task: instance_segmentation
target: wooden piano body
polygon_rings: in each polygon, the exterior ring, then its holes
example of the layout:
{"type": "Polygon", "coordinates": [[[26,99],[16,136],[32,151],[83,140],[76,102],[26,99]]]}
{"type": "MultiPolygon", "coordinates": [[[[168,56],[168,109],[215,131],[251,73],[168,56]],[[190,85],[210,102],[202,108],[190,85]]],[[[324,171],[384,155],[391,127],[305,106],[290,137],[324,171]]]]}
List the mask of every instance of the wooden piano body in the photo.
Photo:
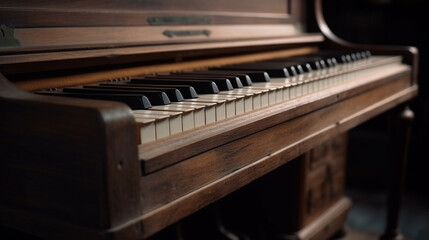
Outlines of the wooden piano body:
{"type": "MultiPolygon", "coordinates": [[[[48,239],[140,239],[150,237],[175,223],[290,162],[322,143],[386,111],[398,109],[417,95],[417,49],[410,47],[370,46],[353,44],[339,39],[330,31],[323,18],[322,2],[317,0],[313,3],[294,0],[238,1],[133,1],[6,1],[0,3],[1,34],[0,39],[0,174],[0,224],[15,229],[48,239]],[[34,90],[87,84],[128,77],[197,69],[316,53],[324,49],[370,50],[373,55],[395,55],[403,57],[403,61],[343,83],[149,143],[138,144],[137,125],[129,107],[118,102],[34,95],[34,90]],[[314,14],[321,32],[306,33],[306,14],[314,14]]],[[[350,203],[345,200],[333,214],[343,220],[350,203]]],[[[302,239],[310,239],[322,229],[297,233],[302,239]]],[[[310,225],[314,228],[330,225],[325,222],[318,225],[310,225]]]]}

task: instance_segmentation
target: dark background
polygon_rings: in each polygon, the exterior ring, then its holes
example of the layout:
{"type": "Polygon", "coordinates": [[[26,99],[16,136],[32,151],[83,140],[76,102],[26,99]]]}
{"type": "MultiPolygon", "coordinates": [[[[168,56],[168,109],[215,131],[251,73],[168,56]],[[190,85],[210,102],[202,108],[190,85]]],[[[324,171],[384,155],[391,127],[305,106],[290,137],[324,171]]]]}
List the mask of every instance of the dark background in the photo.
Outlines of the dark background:
{"type": "MultiPolygon", "coordinates": [[[[324,11],[327,22],[333,32],[342,39],[352,42],[388,45],[405,45],[414,46],[419,49],[419,72],[418,76],[419,88],[419,96],[409,105],[415,114],[415,120],[413,124],[405,185],[405,192],[400,223],[401,230],[410,240],[429,239],[429,170],[428,155],[429,145],[426,139],[429,135],[429,91],[426,79],[428,75],[428,31],[429,5],[428,1],[418,0],[351,0],[345,1],[323,0],[324,11]]],[[[349,138],[350,144],[347,171],[347,192],[355,203],[347,222],[354,227],[378,233],[384,231],[385,197],[384,193],[387,172],[385,158],[388,148],[386,144],[387,136],[386,115],[382,115],[350,131],[349,138]]]]}
{"type": "MultiPolygon", "coordinates": [[[[429,100],[428,85],[426,80],[428,73],[428,36],[429,27],[425,24],[429,15],[429,6],[428,1],[407,0],[354,0],[342,1],[324,0],[324,9],[327,22],[333,32],[341,38],[352,42],[391,45],[405,45],[416,46],[419,50],[419,73],[418,77],[419,87],[419,96],[409,105],[415,114],[415,120],[413,126],[407,172],[406,189],[421,194],[428,195],[429,178],[428,163],[428,145],[426,139],[429,134],[429,100]]],[[[381,141],[384,136],[386,125],[384,119],[384,115],[361,127],[352,133],[376,142],[381,141]]],[[[360,143],[372,146],[368,156],[363,159],[359,158],[362,163],[374,160],[373,164],[377,169],[378,154],[384,151],[382,145],[375,144],[375,146],[364,141],[360,143]]],[[[368,175],[373,174],[374,169],[366,169],[368,175]]],[[[377,174],[382,175],[384,169],[380,169],[377,174]]],[[[356,152],[359,156],[364,154],[356,152]]],[[[361,152],[366,148],[361,148],[361,152]]],[[[363,178],[366,173],[362,173],[363,178]]]]}

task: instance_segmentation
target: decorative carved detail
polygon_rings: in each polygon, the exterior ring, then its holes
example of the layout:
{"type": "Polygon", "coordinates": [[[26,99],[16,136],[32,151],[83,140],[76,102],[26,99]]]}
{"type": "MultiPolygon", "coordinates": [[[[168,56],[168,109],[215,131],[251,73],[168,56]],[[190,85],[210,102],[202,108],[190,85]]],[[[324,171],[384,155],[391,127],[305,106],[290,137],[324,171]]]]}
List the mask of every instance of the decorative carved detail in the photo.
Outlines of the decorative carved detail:
{"type": "Polygon", "coordinates": [[[1,26],[0,24],[0,47],[16,46],[20,46],[21,44],[19,40],[15,38],[14,33],[14,28],[7,27],[7,26],[2,24],[1,26]]]}

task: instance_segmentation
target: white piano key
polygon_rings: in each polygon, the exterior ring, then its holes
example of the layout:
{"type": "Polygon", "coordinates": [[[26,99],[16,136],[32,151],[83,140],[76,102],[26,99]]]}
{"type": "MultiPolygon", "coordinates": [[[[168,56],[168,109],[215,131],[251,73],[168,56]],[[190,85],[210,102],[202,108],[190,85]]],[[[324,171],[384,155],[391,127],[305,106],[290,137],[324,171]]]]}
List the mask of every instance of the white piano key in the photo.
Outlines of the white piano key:
{"type": "MultiPolygon", "coordinates": [[[[236,105],[230,102],[232,101],[225,101],[224,106],[224,108],[218,108],[218,106],[216,106],[216,121],[218,121],[222,120],[226,118],[226,113],[229,110],[226,109],[229,109],[230,112],[231,110],[231,108],[236,105]]],[[[235,112],[235,109],[234,110],[235,112]]]]}
{"type": "Polygon", "coordinates": [[[170,132],[169,117],[165,115],[164,116],[160,115],[146,115],[140,114],[142,115],[134,115],[135,118],[137,122],[141,121],[144,119],[155,119],[155,136],[156,140],[158,140],[170,136],[170,132]]]}
{"type": "Polygon", "coordinates": [[[256,82],[258,83],[254,83],[252,86],[248,87],[252,89],[263,90],[267,90],[268,92],[268,105],[271,105],[282,100],[279,99],[283,99],[283,94],[282,90],[285,86],[284,83],[276,82],[256,82]]]}
{"type": "Polygon", "coordinates": [[[203,94],[199,96],[199,99],[206,100],[208,99],[213,100],[220,101],[224,101],[224,109],[222,105],[217,105],[216,108],[216,121],[218,121],[222,120],[226,118],[228,111],[228,114],[233,114],[233,112],[235,116],[235,107],[236,103],[235,102],[235,98],[233,95],[213,94],[203,94]]]}
{"type": "Polygon", "coordinates": [[[253,109],[255,110],[261,108],[261,98],[260,94],[255,94],[252,99],[253,101],[252,100],[253,109]]]}
{"type": "Polygon", "coordinates": [[[242,98],[240,98],[236,100],[236,110],[235,114],[237,115],[241,114],[245,112],[245,102],[250,100],[254,98],[251,96],[245,96],[242,98]]]}
{"type": "MultiPolygon", "coordinates": [[[[184,119],[188,119],[190,114],[192,118],[192,112],[172,111],[150,110],[134,110],[132,114],[136,117],[140,117],[144,118],[146,117],[150,118],[152,117],[156,118],[161,117],[159,118],[166,116],[168,119],[168,126],[169,124],[168,131],[169,131],[168,135],[173,135],[184,131],[183,125],[184,119]]],[[[165,136],[162,133],[161,136],[165,136]]],[[[158,139],[158,134],[157,137],[158,139]]]]}
{"type": "Polygon", "coordinates": [[[206,106],[205,113],[205,124],[208,124],[216,122],[216,104],[214,104],[207,107],[206,106]]]}
{"type": "Polygon", "coordinates": [[[208,116],[207,115],[206,113],[206,124],[215,122],[219,120],[225,119],[226,111],[226,104],[227,100],[220,98],[216,95],[212,94],[202,94],[196,99],[187,99],[183,101],[186,102],[196,102],[205,103],[203,102],[211,103],[215,103],[214,108],[215,109],[214,114],[214,119],[212,119],[212,115],[208,116]]]}
{"type": "Polygon", "coordinates": [[[156,133],[155,120],[157,119],[151,118],[137,118],[139,117],[135,118],[139,134],[139,138],[140,144],[145,144],[147,143],[156,141],[156,133]]]}
{"type": "Polygon", "coordinates": [[[263,106],[267,106],[268,104],[268,90],[266,89],[260,89],[248,87],[245,87],[241,89],[238,89],[235,91],[241,94],[244,94],[245,96],[246,105],[248,106],[247,109],[249,109],[250,102],[250,100],[252,105],[252,109],[258,109],[262,107],[263,106]],[[263,105],[263,101],[266,102],[266,105],[263,105]]]}
{"type": "Polygon", "coordinates": [[[269,105],[269,93],[268,91],[264,91],[260,94],[261,102],[261,107],[265,107],[269,105]]]}
{"type": "Polygon", "coordinates": [[[215,111],[216,111],[215,107],[217,103],[213,102],[190,102],[184,101],[176,104],[193,107],[195,108],[194,113],[194,117],[195,127],[199,127],[216,121],[216,116],[215,111]]]}
{"type": "Polygon", "coordinates": [[[246,101],[252,101],[252,97],[253,98],[251,94],[245,94],[238,89],[234,90],[225,92],[221,92],[218,94],[229,98],[230,99],[234,99],[235,104],[234,111],[235,112],[232,112],[233,108],[227,109],[227,111],[226,118],[234,116],[238,114],[244,113],[246,101]]]}
{"type": "Polygon", "coordinates": [[[249,106],[252,108],[253,95],[245,92],[239,91],[233,91],[235,92],[225,94],[224,96],[229,96],[227,97],[235,98],[236,105],[235,110],[235,114],[233,115],[241,114],[247,111],[250,111],[251,111],[251,109],[249,110],[249,106]]]}
{"type": "MultiPolygon", "coordinates": [[[[175,105],[170,105],[166,106],[155,106],[150,109],[150,110],[154,111],[154,114],[160,113],[164,114],[168,114],[169,112],[172,114],[180,113],[181,117],[180,125],[181,129],[181,131],[180,132],[178,128],[174,128],[174,132],[171,128],[170,126],[170,130],[171,134],[175,134],[177,133],[195,128],[195,108],[186,107],[182,107],[175,105]]],[[[174,126],[177,127],[177,124],[174,126]]],[[[173,115],[170,116],[173,117],[173,115]]],[[[172,124],[169,125],[172,126],[172,124]]]]}
{"type": "Polygon", "coordinates": [[[205,110],[209,108],[208,104],[203,104],[205,105],[189,102],[179,102],[170,104],[172,107],[188,108],[192,109],[194,117],[194,127],[198,127],[202,126],[206,124],[206,117],[205,110]]]}

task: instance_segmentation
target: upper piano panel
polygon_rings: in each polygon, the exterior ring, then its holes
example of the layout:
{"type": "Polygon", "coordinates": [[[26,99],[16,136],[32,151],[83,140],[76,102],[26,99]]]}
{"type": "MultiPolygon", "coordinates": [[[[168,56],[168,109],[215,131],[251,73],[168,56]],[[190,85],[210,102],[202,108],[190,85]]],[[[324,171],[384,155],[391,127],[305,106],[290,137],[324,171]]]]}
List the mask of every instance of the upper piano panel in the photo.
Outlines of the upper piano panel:
{"type": "Polygon", "coordinates": [[[260,0],[231,1],[223,0],[216,1],[208,0],[109,0],[100,1],[94,0],[60,1],[56,0],[28,0],[24,1],[4,0],[0,4],[0,21],[2,36],[0,43],[0,52],[52,51],[88,48],[104,48],[185,43],[192,43],[282,38],[301,36],[304,32],[304,2],[296,0],[265,0],[263,5],[260,0]]]}
{"type": "Polygon", "coordinates": [[[281,0],[266,0],[263,5],[257,0],[232,1],[224,0],[213,1],[205,0],[133,0],[107,0],[103,1],[89,0],[61,1],[44,1],[36,0],[22,1],[6,0],[0,3],[3,11],[16,13],[15,18],[19,16],[19,21],[8,22],[7,15],[0,17],[7,23],[20,27],[32,27],[95,26],[137,26],[159,24],[227,24],[240,24],[259,23],[264,24],[287,23],[300,18],[299,5],[301,1],[281,0]],[[189,17],[189,21],[172,21],[168,19],[157,21],[156,17],[189,17]],[[52,16],[61,16],[61,19],[52,18],[52,16]]]}
{"type": "Polygon", "coordinates": [[[131,64],[152,64],[158,61],[180,61],[191,58],[209,57],[283,49],[294,44],[312,43],[317,44],[323,41],[322,34],[305,34],[305,23],[306,3],[301,0],[263,0],[248,0],[236,1],[220,0],[216,1],[208,0],[78,0],[71,1],[62,0],[1,0],[0,5],[0,71],[14,82],[14,75],[30,74],[55,70],[99,68],[108,66],[116,68],[131,64]]]}

